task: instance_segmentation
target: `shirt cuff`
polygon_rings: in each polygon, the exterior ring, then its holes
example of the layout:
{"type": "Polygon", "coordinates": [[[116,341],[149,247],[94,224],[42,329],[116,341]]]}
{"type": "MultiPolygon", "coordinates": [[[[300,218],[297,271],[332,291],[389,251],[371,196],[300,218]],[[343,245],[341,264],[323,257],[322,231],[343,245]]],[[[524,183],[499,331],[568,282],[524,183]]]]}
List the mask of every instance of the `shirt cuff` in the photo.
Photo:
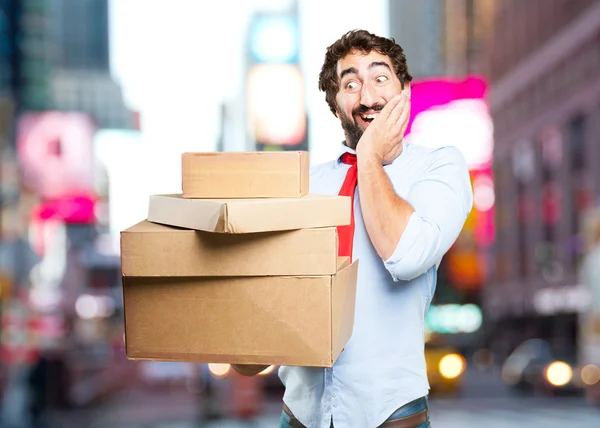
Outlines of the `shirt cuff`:
{"type": "Polygon", "coordinates": [[[392,255],[384,262],[385,266],[392,276],[394,281],[398,281],[409,274],[414,268],[414,266],[403,266],[401,262],[408,254],[411,249],[419,239],[425,239],[425,237],[421,236],[421,219],[416,212],[413,212],[410,217],[406,227],[392,255]]]}

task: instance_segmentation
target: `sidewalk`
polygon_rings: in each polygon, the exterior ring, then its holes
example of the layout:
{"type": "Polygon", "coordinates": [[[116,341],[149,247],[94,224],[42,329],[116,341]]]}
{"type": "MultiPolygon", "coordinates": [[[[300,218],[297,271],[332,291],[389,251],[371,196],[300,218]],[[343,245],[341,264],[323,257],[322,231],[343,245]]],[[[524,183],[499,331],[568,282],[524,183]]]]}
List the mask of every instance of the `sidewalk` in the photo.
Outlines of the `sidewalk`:
{"type": "Polygon", "coordinates": [[[73,427],[106,428],[213,428],[278,427],[281,403],[266,403],[264,407],[265,415],[248,422],[244,421],[236,421],[228,419],[205,423],[201,420],[202,404],[198,395],[190,393],[184,390],[163,390],[140,387],[114,394],[104,402],[87,409],[79,409],[67,412],[55,413],[50,417],[51,428],[69,428],[73,427]]]}

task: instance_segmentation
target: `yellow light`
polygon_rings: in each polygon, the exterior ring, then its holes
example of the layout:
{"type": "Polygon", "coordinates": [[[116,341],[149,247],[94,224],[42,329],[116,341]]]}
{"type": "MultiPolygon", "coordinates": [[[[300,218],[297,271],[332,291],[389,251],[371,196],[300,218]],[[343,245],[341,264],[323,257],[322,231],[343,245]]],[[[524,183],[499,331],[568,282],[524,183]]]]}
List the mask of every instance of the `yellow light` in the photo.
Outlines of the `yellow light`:
{"type": "Polygon", "coordinates": [[[581,378],[584,383],[588,385],[594,385],[600,381],[600,368],[593,364],[589,364],[584,367],[581,371],[581,378]]]}
{"type": "Polygon", "coordinates": [[[549,383],[555,386],[563,386],[570,382],[572,378],[573,374],[572,368],[566,363],[559,361],[555,361],[549,365],[546,369],[546,377],[549,383]]]}
{"type": "Polygon", "coordinates": [[[268,367],[259,373],[258,374],[258,375],[263,376],[268,374],[272,372],[275,368],[273,365],[268,367]]]}
{"type": "Polygon", "coordinates": [[[457,354],[447,354],[440,360],[439,367],[440,374],[444,377],[448,379],[452,379],[456,378],[461,375],[465,368],[465,362],[463,357],[457,354]]]}
{"type": "Polygon", "coordinates": [[[230,364],[210,363],[209,365],[208,363],[208,368],[211,374],[216,377],[220,378],[221,377],[225,377],[228,373],[230,370],[230,364]]]}

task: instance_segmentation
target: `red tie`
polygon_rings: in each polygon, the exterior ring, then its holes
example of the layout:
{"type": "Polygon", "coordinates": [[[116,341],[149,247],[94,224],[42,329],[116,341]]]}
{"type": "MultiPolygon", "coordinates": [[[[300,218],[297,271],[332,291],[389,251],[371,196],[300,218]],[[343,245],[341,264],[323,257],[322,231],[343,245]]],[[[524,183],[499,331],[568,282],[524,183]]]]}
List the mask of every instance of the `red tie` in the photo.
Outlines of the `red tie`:
{"type": "Polygon", "coordinates": [[[350,196],[351,200],[351,220],[350,225],[338,226],[339,247],[338,252],[338,256],[348,256],[352,262],[353,239],[355,226],[354,215],[354,196],[357,183],[357,159],[355,154],[345,152],[341,157],[341,162],[350,165],[339,193],[340,196],[350,196]]]}

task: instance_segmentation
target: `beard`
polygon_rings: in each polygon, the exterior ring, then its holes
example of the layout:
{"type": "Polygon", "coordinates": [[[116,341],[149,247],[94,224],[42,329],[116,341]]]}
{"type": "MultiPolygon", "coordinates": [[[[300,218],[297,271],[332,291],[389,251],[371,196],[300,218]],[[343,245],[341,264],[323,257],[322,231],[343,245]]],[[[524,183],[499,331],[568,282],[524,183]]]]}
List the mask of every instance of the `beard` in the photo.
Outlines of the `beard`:
{"type": "Polygon", "coordinates": [[[345,134],[345,145],[353,150],[355,150],[364,132],[357,123],[354,118],[357,115],[370,111],[381,111],[384,106],[379,104],[375,104],[371,108],[361,105],[352,111],[352,117],[347,116],[344,112],[340,112],[340,121],[345,134]]]}
{"type": "Polygon", "coordinates": [[[344,131],[345,135],[345,140],[344,144],[351,149],[356,150],[357,145],[363,134],[363,131],[354,120],[348,117],[345,113],[341,113],[341,125],[344,131]]]}

